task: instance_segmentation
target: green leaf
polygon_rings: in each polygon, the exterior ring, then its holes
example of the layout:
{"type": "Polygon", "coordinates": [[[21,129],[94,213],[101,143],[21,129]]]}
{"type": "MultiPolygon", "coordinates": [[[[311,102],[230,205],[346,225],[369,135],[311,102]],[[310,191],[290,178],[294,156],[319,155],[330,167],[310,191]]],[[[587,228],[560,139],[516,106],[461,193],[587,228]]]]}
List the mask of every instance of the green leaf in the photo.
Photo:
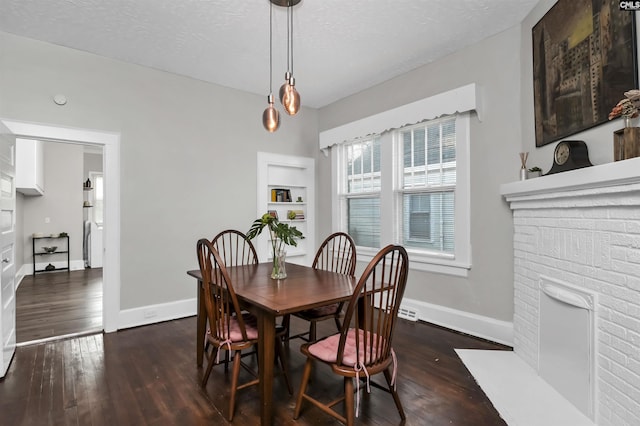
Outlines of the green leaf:
{"type": "Polygon", "coordinates": [[[246,235],[247,239],[250,240],[258,236],[262,231],[266,224],[261,220],[263,219],[256,219],[249,230],[246,235]]]}
{"type": "MultiPolygon", "coordinates": [[[[256,219],[247,233],[247,239],[250,240],[261,234],[265,226],[267,226],[275,238],[280,239],[285,245],[297,246],[297,239],[304,239],[303,233],[294,226],[290,226],[284,223],[280,223],[277,219],[265,213],[261,218],[256,219]]],[[[274,246],[275,248],[275,242],[273,242],[274,246]]]]}

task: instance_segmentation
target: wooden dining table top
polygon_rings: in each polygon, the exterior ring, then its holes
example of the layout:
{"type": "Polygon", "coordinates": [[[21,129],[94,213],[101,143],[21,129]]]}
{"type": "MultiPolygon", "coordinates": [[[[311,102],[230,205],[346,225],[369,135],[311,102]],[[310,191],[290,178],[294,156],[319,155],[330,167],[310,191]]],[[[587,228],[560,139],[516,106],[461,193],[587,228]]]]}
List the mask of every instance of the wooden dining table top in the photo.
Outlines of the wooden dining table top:
{"type": "MultiPolygon", "coordinates": [[[[355,278],[345,275],[332,272],[314,269],[308,266],[304,266],[291,263],[287,264],[287,278],[280,280],[271,279],[272,262],[253,265],[240,265],[226,268],[235,292],[239,299],[249,303],[258,308],[279,316],[346,300],[352,295],[355,284],[355,278]]],[[[186,272],[191,276],[201,281],[200,270],[193,270],[186,272]]]]}

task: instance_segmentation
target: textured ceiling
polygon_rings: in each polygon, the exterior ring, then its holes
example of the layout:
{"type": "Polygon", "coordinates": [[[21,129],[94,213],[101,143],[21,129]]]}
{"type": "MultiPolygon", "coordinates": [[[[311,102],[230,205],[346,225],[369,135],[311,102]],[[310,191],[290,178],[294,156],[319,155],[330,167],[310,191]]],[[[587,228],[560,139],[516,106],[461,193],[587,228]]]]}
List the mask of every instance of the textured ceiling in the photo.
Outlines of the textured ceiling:
{"type": "MultiPolygon", "coordinates": [[[[269,90],[269,0],[0,0],[0,31],[45,41],[266,96],[269,90]]],[[[303,105],[318,108],[409,71],[513,26],[522,21],[539,0],[302,0],[293,10],[294,48],[294,74],[303,105]]],[[[273,90],[276,95],[286,70],[286,8],[273,6],[273,90]]]]}

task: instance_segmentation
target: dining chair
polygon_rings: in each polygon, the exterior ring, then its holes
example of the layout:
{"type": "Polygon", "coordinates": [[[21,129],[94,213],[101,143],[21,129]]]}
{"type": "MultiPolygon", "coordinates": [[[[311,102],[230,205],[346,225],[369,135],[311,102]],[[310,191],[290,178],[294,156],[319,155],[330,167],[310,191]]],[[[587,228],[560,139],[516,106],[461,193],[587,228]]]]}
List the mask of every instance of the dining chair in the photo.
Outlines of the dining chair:
{"type": "MultiPolygon", "coordinates": [[[[258,257],[255,248],[251,241],[247,239],[245,234],[237,230],[229,229],[220,232],[211,239],[211,243],[221,257],[225,266],[227,267],[250,264],[258,264],[258,257]]],[[[208,350],[210,343],[205,336],[205,351],[208,350]]],[[[225,356],[229,355],[226,352],[225,356]]]]}
{"type": "MultiPolygon", "coordinates": [[[[214,365],[219,363],[219,356],[221,351],[226,351],[233,354],[233,361],[228,420],[233,420],[235,401],[237,391],[259,383],[257,374],[242,361],[242,351],[250,349],[257,345],[259,336],[256,317],[247,312],[242,312],[240,305],[222,258],[211,242],[206,239],[200,239],[197,243],[198,260],[204,287],[205,304],[209,327],[206,337],[212,348],[212,353],[208,355],[208,364],[200,385],[205,388],[214,365]],[[241,366],[257,378],[242,384],[238,383],[241,366]]],[[[286,368],[285,356],[281,340],[284,333],[284,328],[278,327],[276,331],[276,357],[280,362],[286,384],[291,395],[292,391],[286,368]]],[[[224,359],[225,365],[229,362],[224,359]]]]}
{"type": "Polygon", "coordinates": [[[303,401],[308,401],[348,426],[352,426],[359,411],[361,378],[369,393],[371,385],[390,391],[402,421],[406,419],[396,388],[396,377],[397,359],[392,347],[395,323],[406,285],[408,269],[408,257],[405,249],[397,245],[389,245],[377,253],[361,276],[347,305],[340,332],[315,342],[311,342],[301,345],[300,350],[307,357],[296,403],[294,419],[299,418],[303,401]],[[307,387],[314,362],[328,365],[333,373],[343,377],[344,395],[333,401],[324,403],[307,393],[307,387]],[[388,389],[370,381],[370,377],[383,372],[388,389]],[[344,400],[344,416],[331,407],[344,400]],[[357,385],[355,409],[354,406],[354,377],[357,385]]]}
{"type": "MultiPolygon", "coordinates": [[[[312,264],[313,269],[325,270],[347,275],[355,276],[356,260],[356,248],[355,243],[351,237],[347,233],[341,232],[337,232],[328,236],[322,243],[317,251],[312,264]]],[[[344,303],[337,303],[329,305],[311,309],[292,314],[301,319],[309,322],[309,330],[289,337],[287,339],[300,338],[307,341],[316,341],[317,322],[334,319],[338,332],[341,328],[341,322],[340,320],[344,303]]],[[[285,317],[283,324],[289,326],[290,319],[285,317]]]]}
{"type": "Polygon", "coordinates": [[[231,229],[222,231],[212,238],[211,242],[213,246],[218,252],[222,259],[225,266],[228,267],[241,265],[254,264],[258,264],[258,257],[254,246],[251,241],[247,239],[245,234],[239,231],[231,229]]]}

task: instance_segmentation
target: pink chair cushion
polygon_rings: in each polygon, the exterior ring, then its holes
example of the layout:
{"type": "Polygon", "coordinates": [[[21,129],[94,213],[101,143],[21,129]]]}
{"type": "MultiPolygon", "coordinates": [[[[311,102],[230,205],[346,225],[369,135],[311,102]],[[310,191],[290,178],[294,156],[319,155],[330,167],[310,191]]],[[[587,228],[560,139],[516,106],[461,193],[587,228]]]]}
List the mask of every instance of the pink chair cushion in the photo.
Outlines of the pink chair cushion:
{"type": "MultiPolygon", "coordinates": [[[[254,315],[247,313],[243,313],[242,317],[244,321],[246,333],[249,340],[254,340],[258,338],[257,319],[254,315]]],[[[229,329],[229,335],[228,339],[232,342],[239,342],[244,340],[241,331],[237,318],[234,316],[230,318],[229,329]]],[[[228,327],[224,326],[223,328],[225,336],[217,336],[223,340],[227,340],[226,332],[228,327]]],[[[212,330],[208,330],[208,334],[210,334],[212,330]]]]}
{"type": "MultiPolygon", "coordinates": [[[[308,349],[313,356],[323,361],[334,364],[337,360],[337,354],[340,338],[340,333],[337,333],[310,345],[308,349]]],[[[358,361],[356,354],[356,330],[352,328],[348,330],[345,346],[343,359],[342,361],[344,365],[355,366],[358,361]]],[[[365,359],[365,352],[362,343],[365,336],[364,330],[359,330],[360,338],[359,358],[360,362],[366,363],[370,360],[365,359]]],[[[372,357],[377,358],[377,351],[375,347],[372,352],[372,357]]],[[[374,333],[373,340],[375,342],[377,338],[374,333]]]]}
{"type": "Polygon", "coordinates": [[[330,315],[334,315],[338,312],[339,304],[338,303],[316,308],[306,310],[301,313],[305,316],[313,318],[318,317],[322,317],[330,315]]]}

